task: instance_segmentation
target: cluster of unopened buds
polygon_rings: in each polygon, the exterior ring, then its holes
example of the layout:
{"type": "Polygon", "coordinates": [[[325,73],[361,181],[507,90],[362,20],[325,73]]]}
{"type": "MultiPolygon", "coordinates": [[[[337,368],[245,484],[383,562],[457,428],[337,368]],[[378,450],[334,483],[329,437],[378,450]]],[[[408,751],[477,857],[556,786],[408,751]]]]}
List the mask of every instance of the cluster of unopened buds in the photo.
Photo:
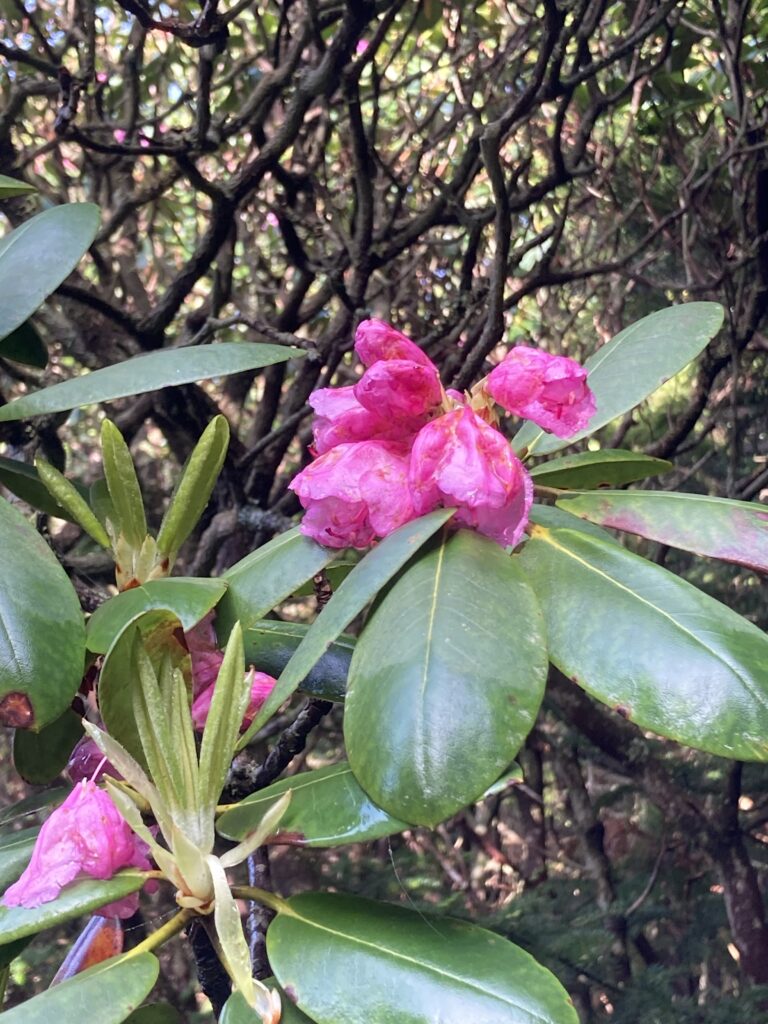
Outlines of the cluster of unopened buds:
{"type": "Polygon", "coordinates": [[[416,344],[382,320],[370,319],[359,324],[354,348],[367,370],[354,386],[316,390],[308,400],[315,411],[313,462],[290,483],[306,511],[301,530],[325,546],[365,548],[409,521],[440,507],[455,508],[454,524],[478,530],[507,548],[517,545],[526,526],[533,495],[532,480],[500,430],[496,404],[515,416],[526,418],[559,437],[567,438],[584,429],[595,411],[595,399],[586,382],[587,370],[574,360],[518,345],[469,393],[443,389],[436,366],[416,344]]]}

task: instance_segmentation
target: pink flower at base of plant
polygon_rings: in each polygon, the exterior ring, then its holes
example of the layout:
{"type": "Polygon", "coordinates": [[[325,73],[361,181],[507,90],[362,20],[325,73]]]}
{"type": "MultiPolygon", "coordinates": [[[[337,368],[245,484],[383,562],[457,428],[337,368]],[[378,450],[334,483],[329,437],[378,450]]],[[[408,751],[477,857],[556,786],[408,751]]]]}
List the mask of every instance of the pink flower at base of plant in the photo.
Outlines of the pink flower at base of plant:
{"type": "Polygon", "coordinates": [[[468,407],[464,405],[428,423],[418,434],[411,453],[409,480],[416,514],[422,515],[441,505],[459,509],[452,522],[475,529],[506,547],[517,544],[526,526],[533,495],[532,481],[503,436],[468,407]]]}
{"type": "Polygon", "coordinates": [[[369,367],[382,360],[409,360],[435,371],[435,365],[429,358],[414,342],[385,322],[376,318],[363,321],[358,326],[355,337],[355,349],[364,366],[369,367]]]}
{"type": "Polygon", "coordinates": [[[419,429],[442,401],[442,389],[436,368],[420,364],[408,359],[393,359],[377,362],[366,371],[361,379],[354,387],[355,396],[365,408],[388,421],[392,421],[419,429]]]}
{"type": "MultiPolygon", "coordinates": [[[[252,675],[250,700],[244,716],[240,731],[243,732],[249,726],[264,703],[271,693],[276,683],[276,679],[266,673],[253,671],[252,675]]],[[[215,681],[198,695],[192,705],[191,712],[194,728],[201,732],[205,726],[213,698],[215,681]]]]}
{"type": "Polygon", "coordinates": [[[365,548],[378,538],[384,537],[415,516],[408,483],[408,450],[406,445],[374,440],[338,445],[319,457],[298,475],[290,484],[306,510],[300,531],[326,546],[336,548],[352,547],[365,548]]]}
{"type": "Polygon", "coordinates": [[[562,438],[570,437],[586,427],[596,408],[594,396],[587,383],[587,369],[569,357],[555,356],[527,346],[517,346],[511,350],[505,358],[488,376],[485,383],[486,392],[510,413],[531,420],[544,429],[562,438]]]}
{"type": "MultiPolygon", "coordinates": [[[[109,879],[122,868],[131,867],[147,870],[151,868],[146,846],[131,830],[119,813],[108,793],[100,790],[93,781],[84,780],[77,785],[61,806],[55,809],[40,830],[30,862],[19,880],[7,889],[2,899],[3,905],[34,908],[57,898],[62,888],[82,875],[100,879],[109,879]]],[[[129,916],[136,910],[138,895],[134,895],[98,911],[105,916],[129,916]]]]}

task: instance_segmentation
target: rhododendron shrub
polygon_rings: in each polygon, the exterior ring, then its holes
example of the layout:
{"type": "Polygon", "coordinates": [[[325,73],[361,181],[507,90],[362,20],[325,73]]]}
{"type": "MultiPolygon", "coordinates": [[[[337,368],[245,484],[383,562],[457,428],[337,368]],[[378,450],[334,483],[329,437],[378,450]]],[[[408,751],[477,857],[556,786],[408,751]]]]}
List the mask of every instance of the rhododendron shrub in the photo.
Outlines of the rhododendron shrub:
{"type": "MultiPolygon", "coordinates": [[[[691,303],[652,314],[581,364],[530,345],[498,346],[466,391],[445,379],[420,345],[381,319],[363,319],[354,335],[355,379],[311,393],[312,438],[286,454],[280,509],[302,513],[287,530],[265,537],[281,521],[258,509],[261,544],[216,578],[169,576],[183,544],[196,528],[226,458],[230,426],[219,416],[206,428],[186,463],[157,532],[151,532],[130,447],[111,420],[102,424],[103,487],[92,500],[54,467],[37,462],[43,507],[68,515],[95,545],[114,555],[116,587],[86,619],[75,588],[30,518],[0,498],[0,551],[12,599],[0,605],[0,720],[16,729],[15,758],[20,775],[53,783],[65,767],[74,787],[58,808],[52,796],[37,838],[22,833],[21,848],[0,844],[0,868],[9,882],[0,906],[0,947],[25,940],[50,926],[92,913],[128,915],[139,906],[150,927],[138,947],[102,965],[105,1005],[134,1008],[148,995],[159,969],[154,950],[185,934],[204,990],[220,1020],[344,1024],[406,1020],[414,1024],[537,1021],[578,1024],[572,1002],[555,976],[496,932],[335,891],[278,893],[253,883],[275,843],[334,848],[439,825],[489,795],[498,800],[520,775],[514,761],[541,711],[550,665],[642,728],[716,754],[753,761],[768,757],[768,641],[756,627],[690,584],[618,543],[611,529],[767,570],[766,522],[749,504],[623,486],[669,468],[659,460],[601,449],[600,433],[698,355],[720,326],[722,311],[711,303],[691,303]],[[310,767],[292,760],[329,714],[343,731],[342,759],[310,767]],[[177,910],[157,915],[153,884],[177,910]],[[270,911],[242,919],[243,900],[270,911]],[[548,459],[572,443],[582,450],[548,459]]],[[[59,999],[87,1001],[94,974],[86,972],[45,993],[42,1014],[59,999]]],[[[125,393],[97,371],[89,375],[82,401],[109,401],[125,393]]],[[[301,350],[256,345],[250,368],[302,358],[301,350]]],[[[226,359],[239,346],[213,345],[202,355],[181,348],[174,374],[188,359],[226,359]]],[[[50,412],[62,392],[44,389],[19,401],[50,412]]],[[[214,516],[201,548],[201,565],[222,518],[214,516]]],[[[0,408],[0,420],[25,417],[15,411],[14,402],[0,408]]]]}

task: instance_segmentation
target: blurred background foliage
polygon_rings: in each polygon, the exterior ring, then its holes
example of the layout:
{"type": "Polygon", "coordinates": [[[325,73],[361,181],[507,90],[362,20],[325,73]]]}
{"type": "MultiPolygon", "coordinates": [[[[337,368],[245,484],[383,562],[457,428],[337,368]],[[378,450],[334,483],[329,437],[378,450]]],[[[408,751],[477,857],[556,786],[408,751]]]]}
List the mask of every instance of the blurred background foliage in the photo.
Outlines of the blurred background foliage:
{"type": "MultiPolygon", "coordinates": [[[[421,342],[453,386],[468,387],[515,341],[583,359],[630,322],[672,302],[711,298],[726,305],[726,326],[700,360],[637,409],[590,440],[590,447],[628,447],[673,460],[676,469],[646,485],[763,502],[768,494],[768,337],[767,2],[758,0],[490,0],[472,5],[449,0],[210,0],[169,4],[145,0],[0,0],[0,170],[37,188],[0,206],[5,230],[52,204],[90,199],[102,209],[102,226],[87,258],[34,319],[49,356],[43,370],[0,357],[0,403],[33,388],[165,346],[243,339],[301,344],[307,359],[214,383],[157,392],[113,404],[112,411],[139,461],[147,501],[158,519],[173,479],[211,415],[223,411],[236,434],[218,487],[182,571],[216,574],[292,522],[299,506],[286,484],[309,458],[311,389],[355,380],[352,334],[361,317],[381,315],[421,342]]],[[[284,850],[271,853],[274,884],[287,890],[337,882],[355,891],[476,916],[527,947],[565,980],[585,1021],[733,1023],[763,1020],[768,1006],[768,940],[762,896],[768,869],[768,775],[763,767],[736,765],[658,741],[555,678],[545,708],[520,758],[526,780],[437,828],[324,855],[284,850]]],[[[98,475],[95,440],[100,412],[84,411],[0,428],[0,455],[31,462],[37,451],[85,483],[98,475]]],[[[642,551],[766,627],[768,610],[759,578],[747,571],[648,545],[642,551]]],[[[89,609],[107,594],[109,566],[72,526],[52,523],[53,542],[89,609]]],[[[30,947],[13,971],[11,1001],[48,982],[61,949],[30,947]]],[[[340,724],[333,718],[291,770],[340,757],[340,724]]],[[[196,1003],[182,961],[170,970],[188,1014],[196,1003]]],[[[308,614],[301,602],[285,610],[290,618],[308,614]]]]}

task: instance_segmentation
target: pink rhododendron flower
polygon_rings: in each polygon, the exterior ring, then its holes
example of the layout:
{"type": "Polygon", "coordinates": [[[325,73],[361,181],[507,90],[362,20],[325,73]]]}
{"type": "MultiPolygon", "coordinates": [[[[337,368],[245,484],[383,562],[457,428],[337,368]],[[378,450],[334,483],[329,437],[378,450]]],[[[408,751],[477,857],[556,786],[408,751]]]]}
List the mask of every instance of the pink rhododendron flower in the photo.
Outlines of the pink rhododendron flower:
{"type": "MultiPolygon", "coordinates": [[[[272,691],[276,683],[276,679],[266,673],[253,671],[252,675],[250,700],[244,716],[240,731],[243,732],[249,726],[272,691]]],[[[202,730],[205,726],[213,697],[215,682],[201,692],[194,701],[191,709],[192,719],[195,729],[202,730]]]]}
{"type": "Polygon", "coordinates": [[[317,414],[313,425],[314,437],[313,453],[321,455],[340,444],[376,439],[408,443],[415,435],[423,421],[413,423],[410,419],[399,421],[389,420],[362,405],[355,394],[355,387],[350,387],[319,389],[310,395],[309,402],[317,414]]]}
{"type": "MultiPolygon", "coordinates": [[[[133,833],[118,811],[109,795],[90,781],[85,780],[78,784],[62,805],[55,810],[43,825],[38,836],[30,862],[19,880],[8,888],[2,899],[3,905],[33,908],[55,899],[63,887],[82,875],[107,880],[122,868],[131,867],[147,870],[151,868],[145,844],[133,833]]],[[[139,897],[135,894],[99,910],[103,915],[127,917],[134,913],[139,897]]]]}
{"type": "Polygon", "coordinates": [[[354,387],[354,395],[366,409],[388,420],[405,424],[411,421],[423,425],[433,410],[439,406],[442,400],[442,389],[436,369],[432,366],[425,366],[408,359],[394,359],[377,362],[367,370],[361,379],[354,387]]]}
{"type": "Polygon", "coordinates": [[[185,632],[184,637],[191,660],[193,683],[193,696],[196,697],[204,690],[215,683],[224,657],[223,651],[219,650],[217,637],[214,627],[214,612],[210,612],[191,629],[185,632]]]}
{"type": "Polygon", "coordinates": [[[433,363],[429,358],[414,342],[385,322],[377,319],[368,319],[360,323],[357,329],[355,339],[355,349],[362,362],[368,367],[382,360],[409,360],[436,371],[433,363]]]}
{"type": "Polygon", "coordinates": [[[511,350],[505,358],[488,376],[485,386],[492,398],[511,413],[528,419],[559,437],[568,437],[585,428],[596,409],[594,396],[587,383],[587,370],[573,359],[557,356],[526,346],[517,346],[511,350]]]}
{"type": "MultiPolygon", "coordinates": [[[[89,736],[83,736],[74,747],[67,764],[66,770],[72,782],[76,784],[85,780],[97,782],[106,774],[115,779],[122,779],[122,775],[114,767],[89,736]]],[[[103,723],[99,722],[100,725],[103,729],[103,723]]]]}
{"type": "Polygon", "coordinates": [[[514,546],[519,540],[526,525],[533,494],[532,482],[506,440],[496,429],[485,422],[468,405],[447,413],[423,427],[415,440],[411,454],[409,479],[416,513],[422,515],[441,505],[459,509],[452,522],[473,528],[506,546],[514,546]]]}
{"type": "Polygon", "coordinates": [[[318,458],[298,475],[290,485],[307,511],[301,525],[302,532],[328,547],[367,547],[377,538],[384,537],[415,516],[408,483],[408,451],[406,445],[374,440],[338,445],[318,458]]]}

